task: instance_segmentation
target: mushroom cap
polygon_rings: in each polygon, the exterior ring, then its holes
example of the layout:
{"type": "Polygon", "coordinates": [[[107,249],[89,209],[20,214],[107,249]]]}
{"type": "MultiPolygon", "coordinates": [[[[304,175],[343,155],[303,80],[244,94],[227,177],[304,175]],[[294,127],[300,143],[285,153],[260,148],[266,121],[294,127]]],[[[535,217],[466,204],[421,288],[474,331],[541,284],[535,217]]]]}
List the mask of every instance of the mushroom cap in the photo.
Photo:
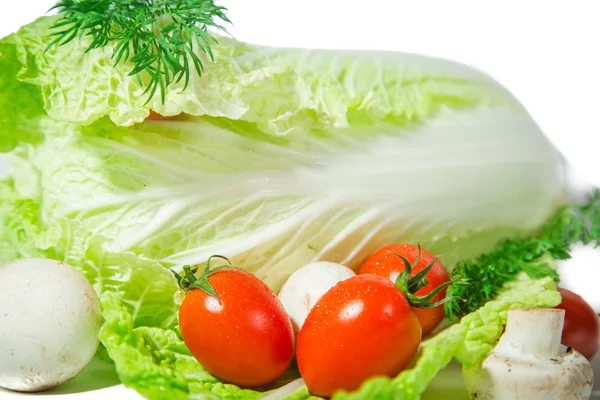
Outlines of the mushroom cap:
{"type": "Polygon", "coordinates": [[[92,286],[80,271],[64,263],[47,259],[23,259],[0,266],[0,361],[0,386],[14,391],[33,392],[46,390],[57,386],[74,377],[90,362],[98,347],[98,334],[102,320],[99,300],[92,286]]]}

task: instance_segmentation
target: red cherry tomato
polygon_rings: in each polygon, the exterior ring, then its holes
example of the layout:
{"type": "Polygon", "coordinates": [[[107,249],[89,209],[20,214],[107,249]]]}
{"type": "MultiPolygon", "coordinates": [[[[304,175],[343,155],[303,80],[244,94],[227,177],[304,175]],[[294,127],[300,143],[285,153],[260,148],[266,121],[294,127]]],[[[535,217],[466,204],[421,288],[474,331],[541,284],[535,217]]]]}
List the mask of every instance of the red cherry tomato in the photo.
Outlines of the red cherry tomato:
{"type": "Polygon", "coordinates": [[[350,391],[358,388],[364,381],[374,376],[395,376],[409,364],[417,352],[421,338],[421,329],[418,318],[399,289],[387,279],[372,275],[359,275],[340,282],[326,293],[315,305],[307,317],[298,337],[296,358],[300,372],[311,394],[328,397],[341,388],[350,391]]]}
{"type": "Polygon", "coordinates": [[[292,361],[294,350],[294,336],[290,320],[275,294],[261,281],[253,275],[242,270],[226,268],[216,271],[207,278],[219,297],[221,301],[199,289],[193,289],[186,294],[179,311],[179,323],[183,340],[193,355],[207,371],[224,381],[244,387],[256,387],[264,385],[277,379],[288,367],[292,361]]]}
{"type": "MultiPolygon", "coordinates": [[[[417,258],[419,251],[418,246],[407,244],[395,244],[383,248],[372,254],[363,265],[358,274],[372,274],[388,278],[394,283],[397,277],[405,270],[405,264],[403,260],[393,253],[400,254],[413,264],[417,258]]],[[[443,306],[439,306],[434,308],[416,308],[414,309],[420,321],[424,336],[433,331],[440,323],[444,319],[445,315],[443,306]]],[[[414,293],[419,296],[427,295],[440,285],[449,281],[450,277],[446,269],[440,261],[435,261],[431,269],[426,276],[428,284],[414,293]]],[[[420,260],[412,270],[411,277],[422,270],[434,260],[435,256],[426,250],[421,248],[420,260]]],[[[444,288],[439,294],[434,297],[432,301],[436,302],[444,299],[446,291],[444,288]]]]}
{"type": "Polygon", "coordinates": [[[584,356],[590,361],[598,350],[600,336],[600,325],[598,316],[592,307],[580,296],[566,289],[559,288],[562,298],[562,303],[555,308],[565,309],[565,319],[563,331],[562,342],[565,346],[571,347],[584,356]]]}

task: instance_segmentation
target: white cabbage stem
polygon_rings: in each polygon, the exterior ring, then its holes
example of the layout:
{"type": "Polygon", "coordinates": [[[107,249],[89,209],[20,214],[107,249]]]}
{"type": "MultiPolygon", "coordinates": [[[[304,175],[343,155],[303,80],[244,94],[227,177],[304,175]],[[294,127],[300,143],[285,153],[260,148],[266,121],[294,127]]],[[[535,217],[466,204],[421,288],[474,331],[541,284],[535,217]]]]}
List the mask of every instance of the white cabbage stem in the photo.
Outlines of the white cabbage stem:
{"type": "Polygon", "coordinates": [[[561,341],[565,311],[557,309],[513,309],[508,311],[508,320],[506,331],[496,346],[481,365],[463,369],[465,383],[472,399],[483,400],[559,400],[563,399],[576,400],[589,399],[593,384],[593,370],[588,360],[577,352],[562,345],[561,341]]]}

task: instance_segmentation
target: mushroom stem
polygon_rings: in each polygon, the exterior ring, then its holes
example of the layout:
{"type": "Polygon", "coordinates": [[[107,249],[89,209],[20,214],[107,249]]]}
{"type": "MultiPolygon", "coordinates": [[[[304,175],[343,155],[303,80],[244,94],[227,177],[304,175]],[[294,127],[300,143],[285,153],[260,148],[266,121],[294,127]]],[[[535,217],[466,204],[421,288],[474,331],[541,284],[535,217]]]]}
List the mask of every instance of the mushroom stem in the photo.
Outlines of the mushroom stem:
{"type": "Polygon", "coordinates": [[[466,387],[472,399],[487,400],[588,400],[593,386],[593,372],[589,361],[579,353],[562,345],[561,341],[565,312],[561,309],[510,309],[508,313],[508,320],[506,331],[496,346],[488,355],[482,363],[463,367],[463,375],[466,387]]]}
{"type": "Polygon", "coordinates": [[[556,357],[561,353],[561,343],[565,312],[561,309],[510,309],[505,333],[500,340],[497,346],[497,351],[508,353],[513,353],[515,348],[519,349],[521,354],[526,354],[541,359],[556,357]]]}

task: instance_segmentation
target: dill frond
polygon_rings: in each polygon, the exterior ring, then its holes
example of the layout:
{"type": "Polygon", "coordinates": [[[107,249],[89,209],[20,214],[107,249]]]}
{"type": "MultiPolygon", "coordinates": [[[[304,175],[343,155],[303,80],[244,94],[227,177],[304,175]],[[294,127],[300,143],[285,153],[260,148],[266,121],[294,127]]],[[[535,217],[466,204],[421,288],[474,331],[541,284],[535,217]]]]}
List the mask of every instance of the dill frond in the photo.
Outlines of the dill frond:
{"type": "Polygon", "coordinates": [[[59,17],[53,27],[52,41],[48,47],[65,45],[76,38],[88,36],[92,39],[87,52],[111,44],[115,47],[112,57],[116,65],[122,62],[129,62],[133,64],[130,75],[135,75],[141,84],[146,86],[144,94],[149,94],[148,102],[158,90],[164,104],[166,88],[172,83],[184,80],[187,88],[192,72],[202,75],[204,67],[203,61],[197,54],[198,49],[208,55],[211,61],[215,61],[210,45],[218,42],[209,32],[207,28],[211,27],[227,32],[217,21],[230,22],[225,14],[226,8],[217,5],[211,0],[60,0],[51,10],[58,9],[59,17]]]}

